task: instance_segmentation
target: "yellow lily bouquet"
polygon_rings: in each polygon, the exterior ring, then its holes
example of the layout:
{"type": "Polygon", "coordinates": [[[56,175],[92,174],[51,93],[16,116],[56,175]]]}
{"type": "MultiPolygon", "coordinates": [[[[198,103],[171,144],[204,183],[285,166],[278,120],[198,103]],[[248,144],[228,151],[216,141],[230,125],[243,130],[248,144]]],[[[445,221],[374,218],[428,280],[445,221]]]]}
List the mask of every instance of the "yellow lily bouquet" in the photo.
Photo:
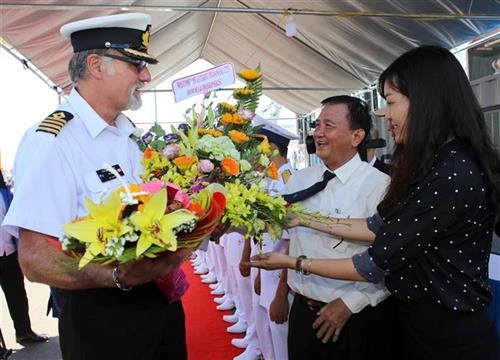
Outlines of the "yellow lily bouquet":
{"type": "MultiPolygon", "coordinates": [[[[90,200],[86,201],[88,215],[64,226],[64,234],[60,239],[62,250],[71,255],[80,258],[79,269],[91,262],[106,263],[121,263],[144,257],[154,258],[163,251],[174,251],[180,248],[195,248],[219,223],[225,207],[225,199],[224,195],[208,187],[194,194],[188,195],[174,184],[156,180],[147,183],[129,186],[125,183],[122,188],[112,191],[102,203],[96,204],[90,200]]],[[[113,172],[111,167],[107,166],[108,171],[113,172]]]]}
{"type": "Polygon", "coordinates": [[[285,202],[282,198],[270,196],[264,189],[266,177],[276,179],[278,175],[276,166],[270,159],[273,155],[268,139],[259,133],[260,127],[252,126],[252,122],[262,91],[262,75],[259,69],[245,69],[237,75],[246,82],[246,87],[234,90],[233,97],[236,101],[235,105],[225,102],[204,104],[211,99],[206,96],[200,112],[195,111],[195,105],[188,111],[187,122],[167,133],[158,123],[136,141],[144,152],[143,165],[145,170],[143,176],[143,181],[159,180],[174,183],[188,194],[194,194],[214,184],[219,184],[218,189],[226,195],[226,207],[222,221],[227,225],[246,227],[248,236],[260,238],[263,232],[268,232],[276,238],[280,237],[287,220],[285,202]]]}

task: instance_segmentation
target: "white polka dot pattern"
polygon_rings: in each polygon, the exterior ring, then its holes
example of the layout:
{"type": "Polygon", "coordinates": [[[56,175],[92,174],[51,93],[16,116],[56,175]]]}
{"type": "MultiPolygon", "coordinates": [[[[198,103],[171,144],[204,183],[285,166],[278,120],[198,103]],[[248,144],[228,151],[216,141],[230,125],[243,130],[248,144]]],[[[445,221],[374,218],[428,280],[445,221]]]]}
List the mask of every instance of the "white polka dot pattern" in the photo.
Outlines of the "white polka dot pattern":
{"type": "Polygon", "coordinates": [[[457,141],[452,141],[443,148],[436,158],[436,162],[429,174],[408,192],[409,196],[401,201],[399,208],[387,217],[380,213],[383,221],[375,241],[368,251],[374,262],[386,275],[385,282],[389,290],[401,300],[430,299],[450,309],[458,311],[477,311],[491,301],[491,291],[488,281],[488,258],[491,247],[493,223],[494,219],[492,207],[489,201],[485,178],[477,161],[466,146],[457,141]]]}

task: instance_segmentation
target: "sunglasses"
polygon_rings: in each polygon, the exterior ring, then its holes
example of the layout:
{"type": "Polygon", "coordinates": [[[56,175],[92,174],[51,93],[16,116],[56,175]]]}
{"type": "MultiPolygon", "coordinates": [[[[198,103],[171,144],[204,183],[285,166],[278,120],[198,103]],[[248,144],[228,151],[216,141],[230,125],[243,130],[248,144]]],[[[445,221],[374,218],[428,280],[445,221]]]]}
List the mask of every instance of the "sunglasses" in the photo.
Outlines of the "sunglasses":
{"type": "Polygon", "coordinates": [[[137,60],[124,56],[117,55],[113,54],[106,54],[102,56],[111,58],[128,63],[134,65],[136,68],[137,72],[139,72],[146,68],[149,64],[145,61],[143,60],[137,60]]]}

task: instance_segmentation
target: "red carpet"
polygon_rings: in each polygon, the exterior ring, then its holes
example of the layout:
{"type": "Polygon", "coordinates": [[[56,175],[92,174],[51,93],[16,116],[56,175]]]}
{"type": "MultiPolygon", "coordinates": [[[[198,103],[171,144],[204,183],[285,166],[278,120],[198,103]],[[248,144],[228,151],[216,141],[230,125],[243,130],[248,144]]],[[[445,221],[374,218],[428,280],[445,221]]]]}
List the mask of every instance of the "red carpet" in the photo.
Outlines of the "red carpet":
{"type": "Polygon", "coordinates": [[[216,310],[216,304],[213,300],[214,296],[210,294],[211,289],[205,284],[201,283],[201,279],[199,275],[193,274],[193,268],[187,260],[182,267],[186,275],[190,285],[189,289],[182,299],[186,317],[186,323],[188,358],[190,360],[231,360],[244,351],[231,345],[231,339],[236,337],[241,338],[244,334],[230,334],[225,331],[232,324],[222,321],[222,315],[231,314],[231,311],[220,311],[216,310]]]}

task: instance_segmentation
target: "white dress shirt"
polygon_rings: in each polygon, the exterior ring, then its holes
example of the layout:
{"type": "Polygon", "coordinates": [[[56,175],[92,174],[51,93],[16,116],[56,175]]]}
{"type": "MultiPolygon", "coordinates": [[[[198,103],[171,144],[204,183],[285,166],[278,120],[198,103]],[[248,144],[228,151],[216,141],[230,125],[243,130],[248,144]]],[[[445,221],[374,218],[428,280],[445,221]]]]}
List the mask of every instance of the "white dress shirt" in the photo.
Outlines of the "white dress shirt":
{"type": "MultiPolygon", "coordinates": [[[[365,218],[374,214],[377,206],[385,193],[390,178],[366,162],[361,161],[360,157],[356,154],[350,161],[334,171],[336,177],[329,181],[325,189],[298,204],[313,212],[318,211],[325,215],[341,218],[365,218]]],[[[370,303],[373,307],[384,300],[390,294],[384,286],[363,282],[336,280],[314,275],[302,275],[293,270],[288,271],[288,283],[292,290],[309,298],[326,303],[338,298],[342,299],[352,313],[357,313],[370,303]]],[[[309,258],[323,258],[338,259],[349,258],[367,248],[367,243],[346,241],[334,236],[304,227],[289,228],[290,240],[290,255],[296,257],[300,255],[305,255],[309,258]]],[[[322,180],[326,166],[322,165],[300,170],[294,175],[287,184],[284,193],[289,194],[307,188],[317,182],[322,180]]]]}
{"type": "Polygon", "coordinates": [[[5,229],[16,236],[20,227],[56,237],[61,237],[63,225],[88,213],[83,200],[88,198],[98,203],[107,191],[117,188],[121,185],[120,180],[101,181],[96,171],[102,169],[104,164],[114,165],[118,164],[124,173],[124,179],[129,182],[140,182],[142,153],[135,142],[128,137],[134,132],[134,127],[124,115],[120,114],[115,120],[116,127],[108,125],[77,92],[74,88],[69,97],[58,109],[71,113],[74,117],[66,123],[57,136],[43,132],[36,132],[36,126],[28,130],[23,138],[16,156],[14,175],[16,186],[15,197],[3,223],[5,229]]]}

